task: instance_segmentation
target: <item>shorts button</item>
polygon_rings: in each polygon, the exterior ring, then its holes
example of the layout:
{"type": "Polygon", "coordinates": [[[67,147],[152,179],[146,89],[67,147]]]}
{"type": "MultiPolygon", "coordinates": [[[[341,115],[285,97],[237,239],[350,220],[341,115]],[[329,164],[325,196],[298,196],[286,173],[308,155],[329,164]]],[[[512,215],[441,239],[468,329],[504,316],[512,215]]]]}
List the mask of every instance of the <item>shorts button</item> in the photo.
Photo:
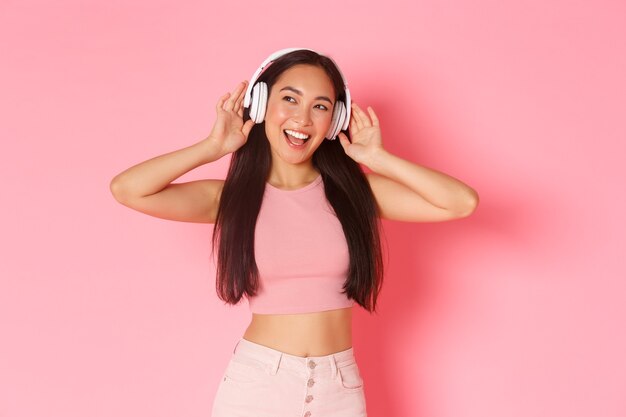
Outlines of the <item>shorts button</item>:
{"type": "Polygon", "coordinates": [[[309,411],[307,411],[304,415],[304,417],[309,417],[311,416],[311,412],[309,411]]]}
{"type": "Polygon", "coordinates": [[[313,400],[313,396],[311,395],[307,395],[305,399],[306,404],[307,403],[309,403],[313,400]]]}
{"type": "Polygon", "coordinates": [[[315,382],[313,378],[310,378],[307,383],[308,388],[309,387],[312,387],[313,386],[315,382]]]}
{"type": "Polygon", "coordinates": [[[308,365],[310,369],[311,368],[312,369],[316,367],[316,363],[312,361],[310,361],[308,365]]]}

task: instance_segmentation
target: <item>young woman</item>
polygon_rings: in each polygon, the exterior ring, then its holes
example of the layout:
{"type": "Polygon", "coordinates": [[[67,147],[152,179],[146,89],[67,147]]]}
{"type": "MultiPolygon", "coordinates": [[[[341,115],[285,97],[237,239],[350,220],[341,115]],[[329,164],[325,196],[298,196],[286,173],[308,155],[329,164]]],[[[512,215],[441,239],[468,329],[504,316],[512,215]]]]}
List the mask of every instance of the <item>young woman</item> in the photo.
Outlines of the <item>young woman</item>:
{"type": "Polygon", "coordinates": [[[246,80],[218,100],[216,121],[208,137],[188,147],[147,160],[120,173],[111,181],[111,191],[117,200],[128,207],[156,217],[187,222],[214,223],[213,247],[218,249],[216,287],[218,298],[235,305],[245,296],[253,313],[251,323],[235,346],[232,357],[225,370],[213,404],[213,417],[273,417],[284,416],[357,417],[366,416],[364,385],[352,348],[351,331],[352,306],[356,303],[373,313],[382,284],[383,268],[379,230],[381,218],[409,222],[450,220],[470,215],[478,204],[478,195],[472,188],[445,174],[402,159],[384,150],[378,118],[371,107],[365,111],[352,101],[344,77],[332,59],[312,50],[291,48],[273,53],[254,74],[249,84],[246,80]],[[212,162],[232,152],[230,167],[225,180],[210,179],[173,184],[174,179],[201,165],[212,162]],[[373,172],[365,174],[360,164],[367,166],[373,172]]]}

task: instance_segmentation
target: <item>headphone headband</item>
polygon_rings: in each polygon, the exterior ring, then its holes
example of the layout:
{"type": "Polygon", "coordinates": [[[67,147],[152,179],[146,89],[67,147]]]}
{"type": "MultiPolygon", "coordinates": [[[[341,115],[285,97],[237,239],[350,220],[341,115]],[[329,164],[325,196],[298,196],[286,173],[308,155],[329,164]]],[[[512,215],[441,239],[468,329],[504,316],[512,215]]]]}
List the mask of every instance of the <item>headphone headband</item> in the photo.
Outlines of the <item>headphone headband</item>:
{"type": "Polygon", "coordinates": [[[341,76],[346,99],[345,105],[347,114],[344,121],[343,126],[341,126],[341,130],[346,130],[349,124],[351,112],[351,98],[347,83],[345,78],[339,67],[331,57],[309,48],[284,48],[273,53],[267,58],[266,58],[254,73],[248,85],[245,95],[243,104],[245,108],[249,107],[251,103],[252,90],[258,78],[267,66],[277,59],[291,52],[299,50],[306,50],[314,52],[331,60],[335,65],[341,76]]]}

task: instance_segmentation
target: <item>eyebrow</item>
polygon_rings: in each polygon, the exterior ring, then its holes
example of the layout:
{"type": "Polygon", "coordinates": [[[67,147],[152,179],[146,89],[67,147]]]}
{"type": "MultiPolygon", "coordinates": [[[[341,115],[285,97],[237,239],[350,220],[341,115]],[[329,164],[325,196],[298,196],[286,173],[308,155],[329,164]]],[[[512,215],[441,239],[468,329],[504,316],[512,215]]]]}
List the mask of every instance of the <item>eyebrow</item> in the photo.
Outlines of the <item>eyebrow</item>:
{"type": "MultiPolygon", "coordinates": [[[[304,94],[299,90],[295,88],[290,86],[285,86],[287,87],[283,87],[280,91],[287,90],[291,91],[301,96],[304,94]]],[[[327,101],[331,104],[333,104],[333,103],[328,97],[324,96],[319,96],[314,99],[319,100],[323,100],[327,101]]]]}

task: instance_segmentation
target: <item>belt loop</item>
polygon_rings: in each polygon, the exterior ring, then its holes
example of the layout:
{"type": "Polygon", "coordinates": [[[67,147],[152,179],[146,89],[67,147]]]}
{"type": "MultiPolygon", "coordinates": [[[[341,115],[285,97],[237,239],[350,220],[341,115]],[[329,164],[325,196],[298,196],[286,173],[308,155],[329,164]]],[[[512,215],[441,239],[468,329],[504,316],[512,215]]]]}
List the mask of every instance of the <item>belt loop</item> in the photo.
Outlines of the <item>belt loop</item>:
{"type": "Polygon", "coordinates": [[[272,366],[270,370],[270,374],[273,375],[274,375],[277,373],[279,366],[283,353],[281,351],[275,358],[272,364],[272,366]]]}
{"type": "Polygon", "coordinates": [[[337,375],[337,367],[335,355],[334,354],[330,356],[331,371],[331,375],[332,379],[335,379],[337,375]]]}

